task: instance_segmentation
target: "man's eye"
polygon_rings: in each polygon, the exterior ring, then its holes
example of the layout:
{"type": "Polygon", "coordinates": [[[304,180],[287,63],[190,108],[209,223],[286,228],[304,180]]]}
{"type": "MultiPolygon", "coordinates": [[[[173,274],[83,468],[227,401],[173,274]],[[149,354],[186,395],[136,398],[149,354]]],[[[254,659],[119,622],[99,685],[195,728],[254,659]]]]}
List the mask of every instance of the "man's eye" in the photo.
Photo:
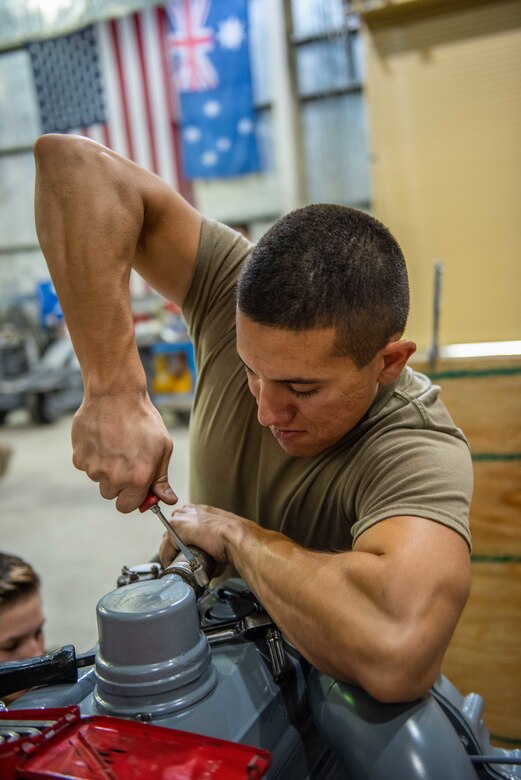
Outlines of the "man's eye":
{"type": "Polygon", "coordinates": [[[252,369],[244,365],[244,367],[248,380],[248,381],[253,380],[257,377],[256,376],[252,369]]]}
{"type": "Polygon", "coordinates": [[[299,391],[294,388],[290,386],[289,385],[289,389],[292,394],[297,397],[303,399],[309,398],[318,392],[318,388],[313,389],[308,391],[299,391]]]}

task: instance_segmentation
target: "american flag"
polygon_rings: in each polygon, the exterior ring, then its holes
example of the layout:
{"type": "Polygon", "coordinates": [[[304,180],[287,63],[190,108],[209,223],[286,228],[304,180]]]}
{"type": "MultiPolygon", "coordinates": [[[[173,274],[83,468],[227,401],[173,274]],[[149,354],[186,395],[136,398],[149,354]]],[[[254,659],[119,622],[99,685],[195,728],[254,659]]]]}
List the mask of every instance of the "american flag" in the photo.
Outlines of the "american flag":
{"type": "Polygon", "coordinates": [[[101,22],[66,36],[28,44],[30,52],[43,132],[77,132],[102,143],[160,176],[190,199],[191,193],[181,174],[176,102],[169,65],[167,20],[163,7],[155,7],[120,19],[101,22]]]}
{"type": "Polygon", "coordinates": [[[167,5],[170,57],[180,107],[183,171],[188,178],[214,178],[237,175],[259,171],[260,165],[255,129],[255,122],[249,53],[248,0],[170,0],[167,5]]]}

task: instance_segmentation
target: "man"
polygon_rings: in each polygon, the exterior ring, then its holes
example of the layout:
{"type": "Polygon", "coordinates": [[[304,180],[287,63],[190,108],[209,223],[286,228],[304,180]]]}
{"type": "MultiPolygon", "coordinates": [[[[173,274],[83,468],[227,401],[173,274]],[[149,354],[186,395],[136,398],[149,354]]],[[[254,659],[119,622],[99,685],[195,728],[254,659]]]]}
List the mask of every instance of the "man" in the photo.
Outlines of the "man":
{"type": "MultiPolygon", "coordinates": [[[[158,291],[181,307],[195,345],[198,377],[192,420],[191,504],[174,511],[172,523],[186,543],[200,546],[219,561],[235,566],[290,641],[322,672],[359,685],[382,702],[411,700],[427,691],[438,675],[444,653],[469,592],[468,510],[472,479],[469,450],[427,380],[404,368],[416,345],[402,337],[408,309],[408,289],[403,255],[387,229],[366,214],[336,206],[315,206],[287,215],[262,240],[254,251],[244,236],[204,218],[155,176],[88,139],[46,135],[37,141],[36,221],[39,239],[48,263],[83,372],[86,396],[73,424],[74,464],[99,484],[100,493],[124,513],[138,508],[150,487],[162,501],[173,505],[177,499],[167,479],[172,442],[146,391],[146,381],[135,344],[129,298],[129,277],[131,265],[158,291]]],[[[173,549],[164,541],[161,561],[172,559],[173,549]]]]}
{"type": "MultiPolygon", "coordinates": [[[[40,578],[31,566],[18,556],[0,551],[0,662],[23,660],[44,654],[44,618],[40,590],[40,578]]],[[[2,697],[5,704],[9,703],[21,695],[24,691],[2,697]]]]}

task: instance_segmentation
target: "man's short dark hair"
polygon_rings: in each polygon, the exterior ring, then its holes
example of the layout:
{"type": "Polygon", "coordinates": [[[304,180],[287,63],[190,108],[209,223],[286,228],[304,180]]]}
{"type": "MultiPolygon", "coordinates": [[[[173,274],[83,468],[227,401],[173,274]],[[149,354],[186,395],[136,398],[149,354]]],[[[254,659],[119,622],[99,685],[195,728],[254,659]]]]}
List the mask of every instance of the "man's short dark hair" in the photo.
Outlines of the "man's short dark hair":
{"type": "Polygon", "coordinates": [[[238,310],[255,322],[283,329],[294,330],[335,327],[338,335],[335,352],[350,356],[359,368],[369,363],[393,336],[402,334],[405,328],[409,307],[409,287],[404,256],[396,240],[385,226],[367,213],[343,206],[328,204],[314,204],[291,212],[277,221],[259,241],[247,261],[239,279],[237,290],[238,310]]]}

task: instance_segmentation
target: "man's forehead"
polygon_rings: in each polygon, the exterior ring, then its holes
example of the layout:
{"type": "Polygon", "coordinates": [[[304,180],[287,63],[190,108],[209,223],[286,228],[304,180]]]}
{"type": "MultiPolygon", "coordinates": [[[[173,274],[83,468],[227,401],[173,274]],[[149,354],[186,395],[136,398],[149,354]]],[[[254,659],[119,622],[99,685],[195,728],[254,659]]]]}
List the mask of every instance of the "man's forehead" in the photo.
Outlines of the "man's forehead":
{"type": "Polygon", "coordinates": [[[323,381],[334,367],[348,368],[347,364],[352,362],[349,358],[340,356],[335,352],[336,334],[335,328],[322,328],[303,330],[289,330],[254,322],[239,312],[237,318],[237,348],[240,359],[252,370],[259,368],[264,372],[274,374],[271,378],[282,381],[291,381],[295,383],[309,383],[315,381],[323,381]]]}

